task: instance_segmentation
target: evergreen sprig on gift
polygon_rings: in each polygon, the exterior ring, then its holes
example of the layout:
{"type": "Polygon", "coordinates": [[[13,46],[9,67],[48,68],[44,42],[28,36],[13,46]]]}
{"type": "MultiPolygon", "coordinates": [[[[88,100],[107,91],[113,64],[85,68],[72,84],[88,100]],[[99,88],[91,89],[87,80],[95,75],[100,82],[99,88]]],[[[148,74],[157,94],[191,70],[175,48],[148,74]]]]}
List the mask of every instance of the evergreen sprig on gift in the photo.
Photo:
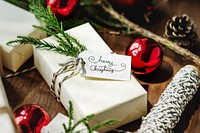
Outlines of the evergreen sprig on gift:
{"type": "Polygon", "coordinates": [[[91,133],[105,126],[107,126],[115,124],[119,121],[115,120],[112,119],[106,120],[97,124],[92,127],[89,126],[88,123],[94,116],[92,113],[92,115],[88,115],[85,117],[81,119],[73,124],[73,113],[74,111],[73,106],[71,101],[69,101],[69,105],[68,116],[69,118],[68,125],[64,124],[63,125],[65,132],[66,133],[80,133],[86,130],[89,133],[91,133]],[[80,125],[81,124],[82,124],[86,126],[86,129],[78,130],[78,131],[76,130],[75,132],[75,128],[80,125]]]}
{"type": "Polygon", "coordinates": [[[52,43],[50,43],[44,40],[40,40],[32,37],[18,36],[16,40],[9,41],[7,44],[9,45],[14,43],[27,44],[33,44],[36,48],[40,48],[48,50],[50,50],[69,56],[77,57],[82,51],[86,50],[86,47],[80,43],[77,39],[73,37],[69,34],[65,32],[63,27],[62,22],[59,22],[56,17],[52,12],[49,7],[45,8],[43,6],[40,0],[29,0],[30,4],[30,8],[37,18],[43,22],[45,26],[39,26],[33,25],[34,28],[39,29],[45,32],[49,35],[54,36],[58,44],[59,45],[56,45],[52,43]]]}

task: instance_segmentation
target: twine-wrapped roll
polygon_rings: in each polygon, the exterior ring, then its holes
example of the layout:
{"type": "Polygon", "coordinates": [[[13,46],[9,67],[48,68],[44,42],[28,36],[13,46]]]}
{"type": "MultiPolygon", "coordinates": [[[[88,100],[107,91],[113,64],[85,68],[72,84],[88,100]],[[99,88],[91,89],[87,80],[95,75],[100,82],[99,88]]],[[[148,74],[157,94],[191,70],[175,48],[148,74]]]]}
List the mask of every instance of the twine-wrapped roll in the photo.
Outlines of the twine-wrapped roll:
{"type": "Polygon", "coordinates": [[[182,114],[187,104],[193,97],[197,91],[200,81],[199,70],[195,67],[191,65],[187,65],[178,71],[170,83],[161,95],[158,101],[147,115],[147,116],[142,119],[142,123],[141,124],[140,129],[137,130],[137,133],[168,133],[172,132],[172,130],[176,125],[179,121],[182,114]]]}

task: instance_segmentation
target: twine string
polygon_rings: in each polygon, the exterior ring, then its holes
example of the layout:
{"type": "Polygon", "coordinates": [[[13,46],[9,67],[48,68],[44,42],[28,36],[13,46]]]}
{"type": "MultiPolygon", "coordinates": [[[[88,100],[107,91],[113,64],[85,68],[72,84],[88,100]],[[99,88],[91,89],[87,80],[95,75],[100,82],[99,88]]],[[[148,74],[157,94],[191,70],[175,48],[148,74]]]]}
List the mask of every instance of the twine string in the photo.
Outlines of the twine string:
{"type": "Polygon", "coordinates": [[[2,76],[2,78],[6,78],[4,79],[14,77],[24,73],[29,72],[37,68],[34,66],[32,66],[32,67],[24,69],[24,70],[17,72],[5,75],[2,76]]]}
{"type": "Polygon", "coordinates": [[[63,82],[79,73],[84,67],[84,63],[85,64],[82,58],[71,58],[66,62],[59,65],[62,66],[57,72],[53,73],[52,83],[50,89],[51,94],[55,97],[56,97],[57,101],[61,102],[60,101],[60,94],[63,82]],[[64,73],[70,72],[68,71],[72,71],[72,72],[66,75],[58,84],[58,89],[56,89],[56,83],[57,77],[64,73]]]}

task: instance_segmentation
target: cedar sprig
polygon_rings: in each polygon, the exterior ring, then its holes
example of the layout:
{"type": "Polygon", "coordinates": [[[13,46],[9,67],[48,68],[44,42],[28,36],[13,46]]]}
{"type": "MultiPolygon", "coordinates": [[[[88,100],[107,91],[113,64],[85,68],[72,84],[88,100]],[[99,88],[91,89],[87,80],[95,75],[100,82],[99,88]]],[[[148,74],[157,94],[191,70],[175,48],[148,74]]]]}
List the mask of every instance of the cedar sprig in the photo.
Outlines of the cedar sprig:
{"type": "Polygon", "coordinates": [[[90,126],[86,123],[84,123],[86,126],[89,132],[89,133],[93,133],[92,132],[97,130],[103,127],[115,124],[119,121],[111,119],[110,119],[103,121],[99,123],[92,127],[88,127],[90,126]]]}
{"type": "Polygon", "coordinates": [[[59,45],[55,45],[46,41],[44,41],[30,37],[26,37],[18,36],[16,40],[10,41],[7,44],[9,45],[14,43],[27,44],[32,44],[36,46],[36,48],[41,48],[54,51],[59,53],[62,54],[69,56],[77,57],[82,51],[86,50],[86,47],[80,43],[77,39],[73,37],[69,34],[65,32],[63,27],[62,22],[59,22],[56,17],[52,12],[50,8],[48,6],[47,8],[43,7],[43,6],[40,0],[29,0],[30,6],[29,6],[31,11],[35,14],[36,17],[44,23],[44,26],[39,26],[33,25],[34,28],[41,30],[45,32],[49,35],[54,36],[58,44],[59,45]]]}
{"type": "Polygon", "coordinates": [[[68,126],[65,124],[63,124],[63,127],[65,131],[65,133],[79,133],[83,131],[81,130],[86,130],[89,132],[87,133],[91,133],[98,129],[103,127],[106,126],[112,125],[117,123],[119,121],[115,120],[111,120],[113,119],[106,120],[97,124],[93,127],[90,127],[88,124],[88,123],[94,116],[94,114],[88,115],[85,117],[81,119],[73,124],[73,114],[74,110],[73,106],[72,101],[69,101],[69,105],[68,116],[69,117],[68,126]],[[80,124],[84,124],[86,127],[86,129],[79,130],[75,132],[76,131],[74,131],[76,127],[80,125],[80,124]]]}
{"type": "Polygon", "coordinates": [[[41,40],[37,38],[30,37],[18,36],[17,39],[9,42],[7,43],[17,43],[26,45],[27,44],[31,42],[31,44],[35,46],[37,48],[43,49],[46,50],[50,50],[56,52],[60,54],[63,54],[67,56],[70,55],[74,57],[78,56],[76,54],[75,56],[73,50],[69,50],[64,47],[62,47],[59,45],[56,46],[52,43],[48,42],[44,40],[41,40]]]}

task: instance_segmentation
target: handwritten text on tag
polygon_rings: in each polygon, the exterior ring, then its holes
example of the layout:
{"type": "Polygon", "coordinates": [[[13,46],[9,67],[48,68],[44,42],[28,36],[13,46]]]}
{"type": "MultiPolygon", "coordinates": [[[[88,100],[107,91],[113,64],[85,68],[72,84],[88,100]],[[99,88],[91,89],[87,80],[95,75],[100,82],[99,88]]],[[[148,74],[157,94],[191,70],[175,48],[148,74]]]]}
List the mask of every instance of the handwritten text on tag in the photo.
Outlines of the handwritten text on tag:
{"type": "Polygon", "coordinates": [[[84,51],[78,56],[83,59],[85,63],[84,67],[84,71],[83,75],[89,77],[101,78],[117,80],[130,80],[131,68],[131,58],[132,57],[123,55],[115,54],[109,54],[101,53],[90,51],[84,51]]]}

